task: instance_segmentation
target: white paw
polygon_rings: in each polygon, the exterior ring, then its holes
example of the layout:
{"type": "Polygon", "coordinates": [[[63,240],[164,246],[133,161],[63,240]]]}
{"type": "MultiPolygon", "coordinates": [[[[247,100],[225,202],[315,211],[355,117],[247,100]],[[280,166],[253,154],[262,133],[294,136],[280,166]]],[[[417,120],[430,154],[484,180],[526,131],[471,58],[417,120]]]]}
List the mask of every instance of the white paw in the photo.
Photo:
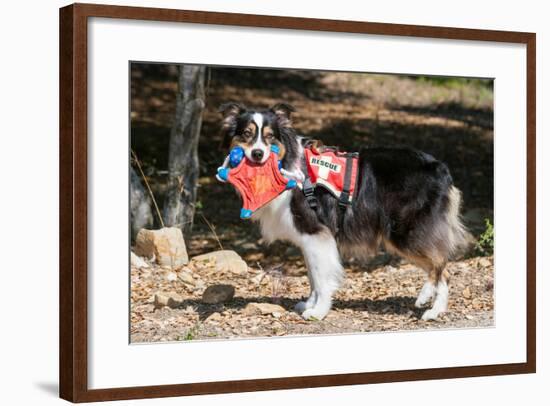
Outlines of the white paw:
{"type": "Polygon", "coordinates": [[[313,319],[317,320],[321,320],[328,314],[328,310],[324,310],[319,308],[320,307],[314,307],[304,311],[302,314],[302,318],[306,320],[313,319]]]}
{"type": "Polygon", "coordinates": [[[421,297],[419,296],[416,301],[415,303],[415,307],[417,308],[421,308],[425,306],[430,300],[432,298],[426,297],[421,297]]]}
{"type": "Polygon", "coordinates": [[[434,308],[427,310],[423,313],[422,318],[422,320],[428,321],[429,320],[436,320],[438,317],[442,312],[436,309],[432,309],[434,308]]]}
{"type": "Polygon", "coordinates": [[[427,304],[433,297],[435,293],[435,289],[433,285],[429,282],[426,282],[423,286],[421,290],[415,303],[415,308],[420,308],[427,304]]]}

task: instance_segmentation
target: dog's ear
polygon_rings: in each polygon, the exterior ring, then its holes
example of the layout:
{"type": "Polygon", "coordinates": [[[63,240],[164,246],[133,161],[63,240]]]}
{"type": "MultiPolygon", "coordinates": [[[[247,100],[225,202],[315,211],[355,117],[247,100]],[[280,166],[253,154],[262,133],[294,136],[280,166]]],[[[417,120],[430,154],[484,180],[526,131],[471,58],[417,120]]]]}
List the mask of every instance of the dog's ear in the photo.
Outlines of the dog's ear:
{"type": "Polygon", "coordinates": [[[247,111],[247,108],[243,105],[238,103],[232,102],[228,102],[221,105],[218,110],[222,115],[224,119],[231,116],[235,117],[247,111]]]}
{"type": "Polygon", "coordinates": [[[218,110],[221,114],[223,118],[222,121],[222,126],[221,130],[222,134],[222,140],[220,144],[220,149],[226,148],[229,144],[231,139],[234,135],[237,127],[237,117],[247,111],[247,109],[244,105],[237,103],[233,102],[229,102],[221,105],[218,110]]]}
{"type": "Polygon", "coordinates": [[[278,123],[282,127],[291,127],[291,114],[296,111],[294,107],[289,104],[285,103],[278,103],[271,107],[270,110],[272,112],[276,115],[278,123]]]}
{"type": "Polygon", "coordinates": [[[296,111],[294,107],[289,104],[285,103],[279,103],[272,106],[270,110],[277,115],[277,117],[285,118],[289,120],[290,120],[291,116],[292,113],[296,111]]]}
{"type": "Polygon", "coordinates": [[[233,102],[229,102],[221,105],[218,110],[222,115],[223,119],[222,124],[222,131],[227,132],[234,131],[236,126],[236,118],[247,111],[246,107],[244,105],[233,102]]]}

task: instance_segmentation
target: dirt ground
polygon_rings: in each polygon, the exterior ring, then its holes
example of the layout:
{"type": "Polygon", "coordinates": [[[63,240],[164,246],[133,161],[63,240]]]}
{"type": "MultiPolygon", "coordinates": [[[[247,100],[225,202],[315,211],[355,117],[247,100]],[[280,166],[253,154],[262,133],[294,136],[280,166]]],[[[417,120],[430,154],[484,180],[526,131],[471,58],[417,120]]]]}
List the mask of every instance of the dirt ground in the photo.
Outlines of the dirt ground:
{"type": "MultiPolygon", "coordinates": [[[[324,321],[305,321],[292,311],[293,306],[309,293],[304,263],[298,250],[284,243],[264,245],[256,226],[239,218],[240,202],[228,185],[218,183],[213,176],[226,152],[220,146],[218,105],[227,101],[239,101],[251,107],[265,108],[279,101],[290,102],[297,110],[293,120],[298,132],[350,151],[369,145],[410,145],[432,154],[449,165],[456,185],[462,190],[467,224],[476,238],[484,229],[484,218],[492,220],[493,198],[493,94],[490,82],[384,75],[283,71],[238,70],[217,68],[210,71],[199,153],[201,164],[198,209],[192,234],[185,239],[191,257],[222,248],[236,251],[248,264],[249,270],[239,275],[191,265],[187,267],[198,282],[192,288],[171,275],[180,271],[153,267],[131,269],[131,342],[142,342],[270,336],[302,334],[325,334],[441,328],[487,327],[493,325],[493,293],[494,273],[492,257],[473,257],[450,263],[447,267],[451,273],[449,312],[433,323],[419,320],[422,311],[414,307],[415,298],[424,281],[423,273],[411,265],[382,253],[367,264],[352,262],[345,263],[347,278],[335,297],[333,309],[324,321]],[[215,283],[228,283],[236,287],[235,299],[222,305],[204,305],[200,299],[205,287],[215,283]],[[273,314],[246,316],[243,311],[247,304],[257,302],[279,303],[286,311],[273,314]],[[176,308],[154,308],[153,299],[156,292],[177,292],[185,301],[176,308]]],[[[133,65],[131,107],[132,147],[142,161],[145,172],[161,207],[165,181],[168,139],[174,111],[177,86],[177,70],[173,65],[133,65]]]]}
{"type": "Polygon", "coordinates": [[[209,268],[192,267],[192,271],[197,280],[197,286],[191,286],[169,276],[174,271],[158,268],[132,268],[132,295],[131,334],[132,342],[177,341],[208,339],[315,334],[326,334],[449,328],[472,328],[493,326],[493,260],[490,256],[451,263],[448,268],[452,276],[452,287],[449,302],[449,311],[437,321],[420,321],[423,310],[414,308],[416,296],[423,283],[424,277],[423,272],[408,264],[381,265],[369,271],[354,271],[348,268],[345,283],[335,296],[333,308],[323,321],[305,321],[292,310],[295,304],[310,293],[304,266],[294,268],[292,273],[282,276],[252,268],[240,275],[209,268]],[[235,298],[228,303],[211,305],[202,303],[201,296],[206,283],[211,284],[217,283],[232,284],[236,289],[235,298]],[[156,292],[175,292],[185,299],[177,308],[164,307],[155,309],[151,293],[156,292]],[[263,315],[247,315],[243,310],[248,303],[278,303],[284,310],[263,315]]]}

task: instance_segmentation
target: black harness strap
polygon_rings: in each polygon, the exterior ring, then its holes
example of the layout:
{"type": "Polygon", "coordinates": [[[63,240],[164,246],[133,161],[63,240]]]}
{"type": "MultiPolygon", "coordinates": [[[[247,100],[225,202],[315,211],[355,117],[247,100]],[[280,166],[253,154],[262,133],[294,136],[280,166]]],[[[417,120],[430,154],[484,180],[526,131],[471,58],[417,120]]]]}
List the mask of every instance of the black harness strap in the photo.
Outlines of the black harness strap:
{"type": "Polygon", "coordinates": [[[306,177],[303,183],[303,185],[302,190],[308,204],[311,209],[316,210],[318,204],[317,199],[314,194],[315,188],[315,187],[312,183],[309,176],[306,175],[306,177]]]}
{"type": "MultiPolygon", "coordinates": [[[[305,175],[305,179],[302,186],[302,192],[304,195],[309,206],[312,210],[316,211],[318,206],[318,202],[314,192],[315,192],[315,186],[312,182],[308,174],[308,163],[305,158],[302,163],[302,171],[305,175]]],[[[307,144],[304,148],[308,148],[307,144]]]]}
{"type": "Polygon", "coordinates": [[[353,154],[346,154],[346,166],[345,170],[344,179],[343,189],[340,195],[339,200],[339,205],[344,211],[350,203],[350,198],[351,182],[353,167],[353,160],[356,156],[353,154]]]}

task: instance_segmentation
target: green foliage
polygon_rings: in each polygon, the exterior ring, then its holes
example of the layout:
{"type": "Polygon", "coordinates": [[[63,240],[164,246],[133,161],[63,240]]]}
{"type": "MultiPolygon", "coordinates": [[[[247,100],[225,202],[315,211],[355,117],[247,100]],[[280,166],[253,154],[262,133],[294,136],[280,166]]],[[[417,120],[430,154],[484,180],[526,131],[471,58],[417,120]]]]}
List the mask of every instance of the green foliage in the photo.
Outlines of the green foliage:
{"type": "Polygon", "coordinates": [[[189,329],[185,336],[181,337],[182,336],[178,337],[178,341],[190,341],[194,340],[199,331],[200,325],[199,323],[198,323],[193,326],[193,327],[189,329]]]}
{"type": "Polygon", "coordinates": [[[493,254],[494,250],[494,229],[493,225],[490,220],[491,219],[485,218],[485,230],[479,237],[475,248],[476,254],[483,256],[488,256],[493,254]]]}

